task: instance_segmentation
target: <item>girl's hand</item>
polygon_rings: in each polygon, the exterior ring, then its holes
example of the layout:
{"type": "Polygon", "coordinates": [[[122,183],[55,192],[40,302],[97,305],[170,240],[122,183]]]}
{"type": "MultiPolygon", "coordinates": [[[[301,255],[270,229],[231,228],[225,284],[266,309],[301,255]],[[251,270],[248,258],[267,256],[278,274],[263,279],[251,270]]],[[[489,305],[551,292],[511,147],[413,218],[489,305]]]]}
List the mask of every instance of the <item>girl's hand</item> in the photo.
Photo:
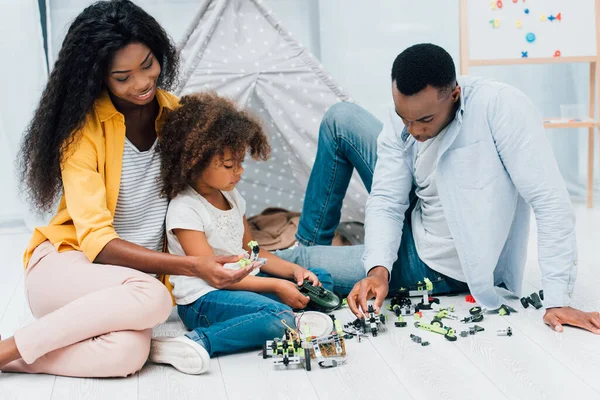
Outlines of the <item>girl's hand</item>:
{"type": "Polygon", "coordinates": [[[294,283],[283,279],[277,279],[274,289],[274,293],[281,301],[283,303],[289,306],[293,309],[302,309],[306,307],[310,300],[309,297],[302,294],[294,283]]]}
{"type": "Polygon", "coordinates": [[[298,286],[302,285],[305,279],[307,279],[315,286],[322,286],[315,274],[302,267],[298,265],[294,265],[293,272],[293,278],[297,283],[298,286]]]}

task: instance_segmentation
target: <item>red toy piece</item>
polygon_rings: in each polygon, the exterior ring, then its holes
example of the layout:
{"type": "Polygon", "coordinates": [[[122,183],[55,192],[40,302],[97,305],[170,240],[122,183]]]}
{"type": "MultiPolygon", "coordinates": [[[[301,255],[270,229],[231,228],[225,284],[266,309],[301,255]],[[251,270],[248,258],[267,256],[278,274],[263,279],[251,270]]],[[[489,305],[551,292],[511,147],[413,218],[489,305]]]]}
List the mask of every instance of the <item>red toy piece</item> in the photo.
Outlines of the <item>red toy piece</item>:
{"type": "Polygon", "coordinates": [[[560,50],[556,50],[554,54],[554,57],[560,57],[561,55],[561,54],[560,50]]]}
{"type": "Polygon", "coordinates": [[[562,18],[561,13],[559,13],[556,15],[556,19],[559,21],[561,21],[562,18]]]}
{"type": "Polygon", "coordinates": [[[498,0],[497,2],[497,6],[500,10],[503,6],[503,4],[501,0],[498,0]]]}
{"type": "Polygon", "coordinates": [[[465,297],[465,301],[469,303],[476,303],[476,301],[472,295],[468,295],[466,296],[465,297]]]}

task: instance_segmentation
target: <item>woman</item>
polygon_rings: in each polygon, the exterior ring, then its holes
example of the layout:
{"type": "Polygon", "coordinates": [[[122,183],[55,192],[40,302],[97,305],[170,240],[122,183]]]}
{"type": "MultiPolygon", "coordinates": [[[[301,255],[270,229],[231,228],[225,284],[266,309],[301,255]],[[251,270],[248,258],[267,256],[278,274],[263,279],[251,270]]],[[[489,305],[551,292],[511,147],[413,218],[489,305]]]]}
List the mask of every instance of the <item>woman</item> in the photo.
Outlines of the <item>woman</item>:
{"type": "Polygon", "coordinates": [[[234,272],[223,268],[222,263],[238,261],[239,257],[202,257],[178,256],[162,253],[167,200],[159,194],[160,161],[157,150],[157,133],[167,113],[178,105],[178,99],[165,91],[175,83],[179,60],[175,48],[157,21],[128,0],[97,2],[85,9],[71,25],[34,117],[26,133],[20,156],[22,179],[33,203],[40,211],[51,211],[58,195],[62,195],[55,215],[48,225],[36,229],[24,257],[26,272],[25,285],[30,307],[37,321],[17,331],[13,337],[0,341],[0,371],[42,373],[80,377],[126,376],[139,370],[148,358],[152,327],[166,320],[172,309],[172,299],[166,287],[150,273],[198,276],[218,288],[235,283],[247,276],[251,268],[234,272]]]}

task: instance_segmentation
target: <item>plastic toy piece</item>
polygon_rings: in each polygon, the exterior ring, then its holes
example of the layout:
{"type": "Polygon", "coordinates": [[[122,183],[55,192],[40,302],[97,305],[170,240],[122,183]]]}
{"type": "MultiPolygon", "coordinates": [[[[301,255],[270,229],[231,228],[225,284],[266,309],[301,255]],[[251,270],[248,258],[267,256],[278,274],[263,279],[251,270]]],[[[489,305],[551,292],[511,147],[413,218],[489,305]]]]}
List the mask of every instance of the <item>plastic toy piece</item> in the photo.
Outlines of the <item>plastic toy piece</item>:
{"type": "Polygon", "coordinates": [[[319,366],[324,369],[337,367],[337,366],[346,364],[346,360],[337,361],[332,359],[325,359],[323,360],[318,362],[319,366]]]}
{"type": "Polygon", "coordinates": [[[497,335],[500,336],[512,336],[512,329],[509,327],[505,328],[507,329],[498,329],[497,331],[497,335]]]}
{"type": "MultiPolygon", "coordinates": [[[[384,330],[383,325],[385,325],[385,315],[381,314],[376,314],[374,310],[373,305],[368,305],[368,316],[365,316],[365,320],[367,320],[372,336],[375,337],[377,336],[378,332],[384,330]]],[[[366,325],[365,327],[365,334],[366,332],[366,325]]]]}
{"type": "Polygon", "coordinates": [[[419,312],[415,312],[413,316],[414,319],[417,320],[421,319],[423,315],[422,312],[418,311],[419,312]]]}
{"type": "Polygon", "coordinates": [[[303,284],[298,287],[299,291],[310,298],[310,303],[314,308],[327,313],[339,308],[341,304],[340,298],[332,292],[320,286],[313,286],[309,280],[304,280],[303,284]]]}
{"type": "Polygon", "coordinates": [[[427,330],[434,333],[442,334],[447,340],[452,341],[456,341],[457,339],[454,329],[449,327],[443,326],[442,322],[438,320],[438,321],[433,320],[431,324],[427,324],[420,321],[415,322],[415,327],[422,329],[427,330]]]}
{"type": "Polygon", "coordinates": [[[512,0],[513,3],[517,3],[519,1],[517,0],[512,0]]]}
{"type": "Polygon", "coordinates": [[[532,43],[536,40],[536,37],[534,33],[530,32],[526,34],[526,38],[525,36],[527,42],[532,43]]]}
{"type": "Polygon", "coordinates": [[[527,7],[524,11],[525,14],[529,14],[529,10],[527,7]]]}
{"type": "Polygon", "coordinates": [[[480,322],[484,319],[484,315],[482,314],[474,314],[476,315],[471,315],[466,317],[461,320],[461,322],[465,323],[480,322]]]}
{"type": "Polygon", "coordinates": [[[547,18],[545,14],[542,14],[540,18],[541,21],[544,22],[548,19],[547,18]]]}
{"type": "Polygon", "coordinates": [[[426,341],[422,341],[421,344],[421,346],[429,346],[430,344],[430,342],[426,341]]]}
{"type": "Polygon", "coordinates": [[[495,1],[491,1],[490,4],[492,10],[493,10],[497,9],[497,5],[495,1]]]}
{"type": "Polygon", "coordinates": [[[524,308],[528,308],[530,304],[536,308],[536,309],[540,309],[543,305],[541,299],[542,301],[543,295],[543,290],[539,290],[539,294],[534,292],[530,296],[524,297],[520,299],[521,303],[524,308]]]}
{"type": "Polygon", "coordinates": [[[504,316],[505,315],[507,316],[511,314],[511,312],[517,312],[515,309],[507,305],[503,304],[501,306],[497,311],[500,316],[504,316]]]}
{"type": "Polygon", "coordinates": [[[553,22],[556,18],[552,15],[551,14],[548,18],[549,21],[553,22]]]}
{"type": "MultiPolygon", "coordinates": [[[[391,304],[388,308],[388,310],[393,312],[397,317],[399,317],[403,315],[406,316],[411,315],[414,313],[414,309],[410,304],[403,307],[399,304],[395,304],[392,306],[391,304]]],[[[405,300],[411,301],[405,297],[405,300]]]]}
{"type": "Polygon", "coordinates": [[[407,325],[407,323],[402,316],[403,315],[399,315],[398,318],[398,319],[395,323],[395,327],[406,327],[407,325]]]}
{"type": "Polygon", "coordinates": [[[521,57],[524,58],[528,58],[528,53],[529,52],[525,51],[520,52],[522,53],[521,57]]]}
{"type": "MultiPolygon", "coordinates": [[[[234,263],[228,263],[224,264],[224,268],[232,270],[237,270],[246,267],[254,262],[258,262],[262,265],[266,264],[267,260],[266,258],[260,258],[258,257],[260,249],[258,243],[255,241],[251,241],[248,243],[248,247],[250,250],[250,254],[247,258],[243,258],[238,261],[234,263]]],[[[256,268],[252,273],[252,275],[256,275],[259,271],[259,268],[256,268]]]]}
{"type": "Polygon", "coordinates": [[[554,57],[560,57],[561,55],[561,54],[560,50],[556,50],[554,54],[554,57]]]}
{"type": "Polygon", "coordinates": [[[539,296],[542,301],[544,300],[544,291],[542,290],[539,291],[539,296]]]}
{"type": "Polygon", "coordinates": [[[311,371],[310,352],[308,348],[303,347],[297,333],[288,329],[282,339],[277,338],[271,341],[267,341],[263,346],[263,351],[262,353],[263,359],[273,358],[273,365],[284,365],[286,368],[290,365],[303,365],[307,371],[311,371]]]}
{"type": "Polygon", "coordinates": [[[498,9],[501,9],[503,6],[503,4],[501,0],[498,0],[496,4],[498,9]]]}
{"type": "Polygon", "coordinates": [[[562,20],[562,16],[561,13],[558,13],[556,16],[556,20],[560,21],[562,20]]]}
{"type": "Polygon", "coordinates": [[[448,309],[441,309],[434,317],[434,319],[442,320],[444,318],[456,320],[459,319],[457,318],[459,317],[452,313],[450,313],[448,309]]]}
{"type": "Polygon", "coordinates": [[[462,329],[460,333],[460,336],[463,337],[463,338],[468,336],[469,334],[469,330],[465,329],[462,329]]]}
{"type": "Polygon", "coordinates": [[[465,297],[465,301],[469,303],[476,303],[476,301],[472,295],[468,295],[466,296],[465,297]]]}
{"type": "Polygon", "coordinates": [[[412,301],[407,297],[403,297],[398,296],[391,298],[390,304],[388,308],[391,312],[392,311],[394,306],[399,306],[400,308],[410,306],[412,305],[412,301]]]}
{"type": "Polygon", "coordinates": [[[483,309],[482,308],[478,306],[475,306],[469,309],[469,314],[472,315],[477,315],[483,313],[483,309]]]}
{"type": "Polygon", "coordinates": [[[418,336],[413,334],[410,334],[410,338],[416,343],[422,343],[422,341],[421,337],[418,336]]]}
{"type": "Polygon", "coordinates": [[[500,21],[497,19],[493,19],[488,22],[492,25],[493,28],[498,28],[500,25],[500,21]]]}
{"type": "Polygon", "coordinates": [[[251,261],[255,261],[258,260],[258,257],[260,249],[258,243],[255,241],[251,241],[248,243],[248,247],[250,250],[251,251],[250,258],[251,261]]]}
{"type": "MultiPolygon", "coordinates": [[[[397,305],[407,304],[406,297],[415,297],[420,296],[424,299],[415,307],[415,311],[422,309],[431,309],[431,303],[435,303],[439,304],[439,299],[430,296],[433,290],[433,282],[429,279],[425,277],[422,281],[418,281],[415,285],[409,288],[400,288],[393,299],[392,297],[390,309],[393,309],[394,305],[399,304],[397,305]]],[[[444,280],[441,277],[438,281],[444,280]]],[[[408,298],[408,304],[411,304],[408,298]]]]}
{"type": "Polygon", "coordinates": [[[516,26],[517,28],[521,28],[522,27],[522,23],[521,20],[517,20],[516,22],[516,26]]]}

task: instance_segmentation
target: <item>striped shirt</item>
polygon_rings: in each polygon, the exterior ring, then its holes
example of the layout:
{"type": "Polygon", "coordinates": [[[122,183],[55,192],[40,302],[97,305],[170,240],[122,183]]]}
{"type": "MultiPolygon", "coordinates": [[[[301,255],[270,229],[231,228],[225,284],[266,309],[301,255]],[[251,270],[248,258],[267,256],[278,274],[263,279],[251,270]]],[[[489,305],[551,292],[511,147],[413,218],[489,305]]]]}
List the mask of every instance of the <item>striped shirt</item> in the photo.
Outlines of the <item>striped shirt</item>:
{"type": "Polygon", "coordinates": [[[167,198],[160,195],[160,155],[157,148],[158,144],[158,138],[148,151],[139,151],[126,137],[124,149],[119,193],[113,223],[115,230],[121,239],[125,240],[155,251],[162,251],[164,240],[164,226],[168,202],[167,198]]]}

